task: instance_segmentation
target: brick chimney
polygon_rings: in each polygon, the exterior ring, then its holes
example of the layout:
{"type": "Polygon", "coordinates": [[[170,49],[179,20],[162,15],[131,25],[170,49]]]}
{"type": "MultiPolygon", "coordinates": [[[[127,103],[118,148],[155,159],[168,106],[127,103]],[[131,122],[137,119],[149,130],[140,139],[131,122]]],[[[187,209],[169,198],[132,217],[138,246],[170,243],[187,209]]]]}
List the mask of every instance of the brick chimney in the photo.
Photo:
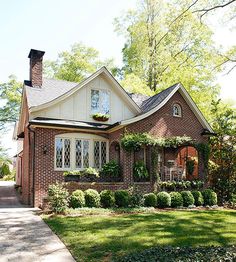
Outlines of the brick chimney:
{"type": "Polygon", "coordinates": [[[45,52],[43,51],[32,49],[31,49],[29,54],[28,57],[30,60],[30,78],[31,86],[34,87],[41,88],[42,84],[42,80],[43,62],[43,56],[45,52]]]}

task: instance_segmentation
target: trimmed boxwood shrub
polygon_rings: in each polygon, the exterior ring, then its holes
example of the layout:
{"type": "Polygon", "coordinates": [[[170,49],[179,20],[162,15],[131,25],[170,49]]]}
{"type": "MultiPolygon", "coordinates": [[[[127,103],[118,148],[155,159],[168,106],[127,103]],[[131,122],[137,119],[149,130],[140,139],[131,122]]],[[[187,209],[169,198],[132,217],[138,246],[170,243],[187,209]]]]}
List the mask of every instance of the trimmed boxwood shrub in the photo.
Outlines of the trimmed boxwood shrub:
{"type": "Polygon", "coordinates": [[[85,196],[85,203],[87,207],[99,207],[100,205],[100,196],[98,192],[96,190],[92,189],[88,189],[84,192],[85,196]]]}
{"type": "Polygon", "coordinates": [[[173,207],[174,208],[183,206],[183,198],[181,194],[182,193],[176,192],[172,192],[170,193],[171,201],[171,207],[173,207]]]}
{"type": "Polygon", "coordinates": [[[110,190],[104,190],[100,192],[100,198],[101,204],[104,208],[113,207],[115,203],[115,201],[114,192],[113,192],[110,190]]]}
{"type": "Polygon", "coordinates": [[[125,190],[118,190],[116,191],[115,192],[115,204],[119,207],[128,207],[130,201],[130,197],[129,193],[125,190]]]}
{"type": "Polygon", "coordinates": [[[69,202],[69,194],[67,189],[63,187],[65,186],[57,181],[55,184],[49,185],[48,192],[48,198],[50,207],[54,213],[62,213],[68,208],[69,202]]]}
{"type": "Polygon", "coordinates": [[[191,206],[189,205],[194,205],[194,198],[190,191],[182,191],[181,193],[183,200],[183,206],[186,207],[191,206]]]}
{"type": "Polygon", "coordinates": [[[144,200],[144,206],[149,207],[156,207],[157,205],[157,196],[153,193],[150,193],[146,194],[143,196],[144,200]]]}
{"type": "Polygon", "coordinates": [[[202,193],[204,201],[204,204],[207,205],[211,206],[213,205],[217,205],[217,194],[211,189],[205,189],[202,193]]]}
{"type": "Polygon", "coordinates": [[[139,193],[133,193],[130,197],[130,206],[133,207],[139,207],[143,205],[143,195],[139,193]]]}
{"type": "Polygon", "coordinates": [[[162,208],[170,207],[171,205],[171,199],[170,195],[166,192],[159,192],[157,195],[157,207],[162,208]]]}
{"type": "Polygon", "coordinates": [[[85,201],[84,192],[81,190],[77,190],[73,192],[72,193],[70,197],[70,207],[75,208],[77,208],[85,206],[85,201]]]}
{"type": "Polygon", "coordinates": [[[198,206],[202,206],[204,204],[204,200],[201,192],[199,191],[193,191],[191,192],[193,196],[195,201],[195,205],[198,206]]]}

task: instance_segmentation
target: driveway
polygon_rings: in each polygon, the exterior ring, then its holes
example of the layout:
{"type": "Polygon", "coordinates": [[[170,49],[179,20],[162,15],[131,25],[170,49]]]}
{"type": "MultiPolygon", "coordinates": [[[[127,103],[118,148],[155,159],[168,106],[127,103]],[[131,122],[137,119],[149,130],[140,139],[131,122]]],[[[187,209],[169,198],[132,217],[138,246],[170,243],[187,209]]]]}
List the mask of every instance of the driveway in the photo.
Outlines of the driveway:
{"type": "Polygon", "coordinates": [[[10,182],[0,181],[0,262],[24,262],[36,262],[40,261],[61,262],[72,262],[74,259],[59,238],[57,237],[37,214],[38,209],[25,207],[20,204],[15,193],[14,187],[14,183],[10,182]]]}

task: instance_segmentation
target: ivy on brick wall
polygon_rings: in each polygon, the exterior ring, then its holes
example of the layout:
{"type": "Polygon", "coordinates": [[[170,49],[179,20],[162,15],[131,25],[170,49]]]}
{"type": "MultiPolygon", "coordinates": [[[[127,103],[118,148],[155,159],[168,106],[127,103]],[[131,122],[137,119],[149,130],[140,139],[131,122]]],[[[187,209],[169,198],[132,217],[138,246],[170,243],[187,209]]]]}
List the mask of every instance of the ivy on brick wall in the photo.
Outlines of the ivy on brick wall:
{"type": "Polygon", "coordinates": [[[148,145],[164,147],[175,147],[175,148],[181,145],[188,144],[193,144],[194,142],[192,138],[191,137],[183,136],[175,136],[167,138],[150,136],[152,135],[145,133],[127,133],[122,137],[121,142],[121,144],[124,149],[129,152],[133,151],[137,151],[139,150],[141,146],[148,145]]]}

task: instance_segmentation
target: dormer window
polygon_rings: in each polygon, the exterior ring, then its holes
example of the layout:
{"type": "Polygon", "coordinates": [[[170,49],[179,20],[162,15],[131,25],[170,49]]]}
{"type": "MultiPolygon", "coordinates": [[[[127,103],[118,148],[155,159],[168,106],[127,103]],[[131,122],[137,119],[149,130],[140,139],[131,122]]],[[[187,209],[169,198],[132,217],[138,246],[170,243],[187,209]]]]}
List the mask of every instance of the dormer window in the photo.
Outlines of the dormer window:
{"type": "Polygon", "coordinates": [[[105,90],[91,90],[91,113],[94,114],[99,113],[108,115],[110,112],[110,98],[109,91],[105,90]]]}
{"type": "Polygon", "coordinates": [[[181,117],[182,115],[182,110],[180,105],[178,104],[174,104],[172,109],[173,111],[173,116],[177,117],[181,117]]]}

